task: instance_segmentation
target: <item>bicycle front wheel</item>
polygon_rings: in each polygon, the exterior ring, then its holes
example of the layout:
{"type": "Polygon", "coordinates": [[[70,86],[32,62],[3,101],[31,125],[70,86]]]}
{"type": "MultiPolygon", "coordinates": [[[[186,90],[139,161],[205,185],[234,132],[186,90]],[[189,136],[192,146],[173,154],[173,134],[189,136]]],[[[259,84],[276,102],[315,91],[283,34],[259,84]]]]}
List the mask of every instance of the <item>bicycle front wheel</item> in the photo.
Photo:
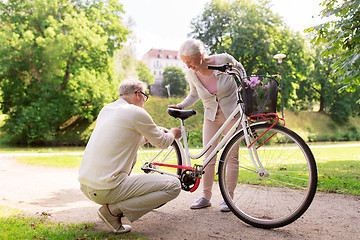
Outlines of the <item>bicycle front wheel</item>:
{"type": "MultiPolygon", "coordinates": [[[[256,168],[250,156],[245,140],[243,131],[236,134],[227,145],[219,161],[219,181],[221,192],[225,201],[236,216],[245,222],[253,226],[263,228],[274,228],[284,226],[296,220],[307,210],[313,199],[316,191],[317,183],[317,170],[315,161],[312,152],[302,138],[292,131],[279,125],[276,125],[263,135],[254,145],[259,148],[252,153],[258,156],[259,161],[255,164],[259,167],[256,168]]],[[[253,139],[265,132],[272,124],[264,123],[251,126],[250,137],[253,139]]]]}

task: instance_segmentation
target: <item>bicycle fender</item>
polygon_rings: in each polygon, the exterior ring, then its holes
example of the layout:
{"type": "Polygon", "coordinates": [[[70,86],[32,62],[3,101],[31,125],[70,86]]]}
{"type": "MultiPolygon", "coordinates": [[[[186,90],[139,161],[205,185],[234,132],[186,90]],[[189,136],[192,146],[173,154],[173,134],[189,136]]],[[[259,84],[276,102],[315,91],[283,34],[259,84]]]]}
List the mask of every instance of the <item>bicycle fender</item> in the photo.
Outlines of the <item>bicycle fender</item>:
{"type": "Polygon", "coordinates": [[[183,166],[185,162],[186,167],[187,166],[188,166],[186,157],[184,156],[186,156],[185,153],[183,146],[180,141],[180,139],[175,139],[174,141],[176,142],[179,148],[180,154],[181,159],[183,159],[183,166]]]}

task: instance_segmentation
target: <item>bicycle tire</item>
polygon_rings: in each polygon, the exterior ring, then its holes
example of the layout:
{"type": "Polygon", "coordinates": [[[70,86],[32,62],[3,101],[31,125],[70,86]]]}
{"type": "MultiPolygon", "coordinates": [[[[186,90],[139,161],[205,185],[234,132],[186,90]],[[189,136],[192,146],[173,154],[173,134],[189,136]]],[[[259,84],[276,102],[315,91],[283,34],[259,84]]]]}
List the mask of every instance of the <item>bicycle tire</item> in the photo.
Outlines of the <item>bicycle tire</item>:
{"type": "MultiPolygon", "coordinates": [[[[149,143],[145,145],[140,147],[137,154],[137,161],[139,161],[143,164],[150,162],[153,160],[153,162],[161,162],[167,164],[172,164],[183,165],[179,144],[177,141],[174,141],[168,148],[164,149],[160,149],[153,146],[149,143]]],[[[161,166],[153,166],[154,168],[165,171],[171,172],[179,176],[181,175],[184,170],[180,169],[161,166]]],[[[150,172],[146,172],[148,173],[152,172],[151,170],[150,172]]]]}
{"type": "MultiPolygon", "coordinates": [[[[303,215],[310,205],[314,197],[317,186],[317,169],[314,157],[310,149],[303,139],[294,132],[282,126],[276,125],[255,143],[257,147],[266,139],[275,133],[276,134],[262,146],[258,148],[257,152],[262,165],[266,171],[262,173],[262,177],[256,170],[252,162],[246,145],[243,130],[234,135],[224,149],[219,161],[219,183],[221,192],[224,199],[231,211],[241,220],[255,227],[267,229],[281,227],[290,224],[303,215]],[[237,179],[235,174],[239,174],[235,188],[234,186],[235,180],[226,182],[227,173],[230,178],[237,179]],[[231,156],[235,156],[237,151],[238,162],[231,156]]],[[[252,132],[259,136],[272,125],[264,122],[250,127],[252,132]]]]}

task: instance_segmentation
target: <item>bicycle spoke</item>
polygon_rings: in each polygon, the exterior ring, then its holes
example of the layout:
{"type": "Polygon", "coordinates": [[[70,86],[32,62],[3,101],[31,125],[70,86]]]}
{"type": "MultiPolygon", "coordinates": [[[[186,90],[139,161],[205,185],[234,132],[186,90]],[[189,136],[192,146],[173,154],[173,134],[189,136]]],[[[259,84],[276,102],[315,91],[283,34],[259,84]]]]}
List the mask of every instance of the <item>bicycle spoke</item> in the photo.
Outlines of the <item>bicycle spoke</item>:
{"type": "MultiPolygon", "coordinates": [[[[219,178],[220,188],[224,198],[234,213],[242,220],[256,227],[270,228],[283,226],[290,223],[298,218],[307,209],[311,202],[315,193],[317,181],[316,165],[310,150],[304,142],[294,133],[285,128],[276,125],[272,128],[264,136],[265,139],[275,133],[275,135],[257,150],[258,159],[263,168],[257,171],[252,160],[249,155],[247,148],[239,147],[244,145],[244,136],[242,132],[238,133],[231,142],[225,149],[219,167],[219,178]],[[237,183],[231,183],[234,174],[234,170],[238,171],[237,183]],[[233,153],[237,154],[236,158],[233,153]]],[[[260,124],[252,127],[259,137],[262,132],[268,129],[268,124],[260,124]]],[[[259,145],[263,142],[261,137],[255,144],[259,145]]]]}
{"type": "Polygon", "coordinates": [[[306,189],[306,187],[304,187],[297,185],[291,183],[278,180],[270,178],[269,179],[269,180],[274,182],[278,184],[278,185],[283,187],[289,190],[294,191],[296,190],[287,186],[289,186],[289,185],[293,186],[297,188],[306,189]]]}

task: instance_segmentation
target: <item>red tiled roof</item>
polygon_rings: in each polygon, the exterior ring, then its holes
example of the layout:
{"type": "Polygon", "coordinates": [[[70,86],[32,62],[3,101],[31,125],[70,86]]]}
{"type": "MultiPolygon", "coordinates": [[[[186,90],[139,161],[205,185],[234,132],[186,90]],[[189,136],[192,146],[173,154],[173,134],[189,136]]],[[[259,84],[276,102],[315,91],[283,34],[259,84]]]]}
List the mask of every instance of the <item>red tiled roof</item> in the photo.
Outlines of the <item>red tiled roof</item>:
{"type": "Polygon", "coordinates": [[[148,56],[148,57],[165,58],[177,58],[178,54],[178,51],[173,50],[157,49],[152,49],[148,51],[143,57],[148,56]]]}

